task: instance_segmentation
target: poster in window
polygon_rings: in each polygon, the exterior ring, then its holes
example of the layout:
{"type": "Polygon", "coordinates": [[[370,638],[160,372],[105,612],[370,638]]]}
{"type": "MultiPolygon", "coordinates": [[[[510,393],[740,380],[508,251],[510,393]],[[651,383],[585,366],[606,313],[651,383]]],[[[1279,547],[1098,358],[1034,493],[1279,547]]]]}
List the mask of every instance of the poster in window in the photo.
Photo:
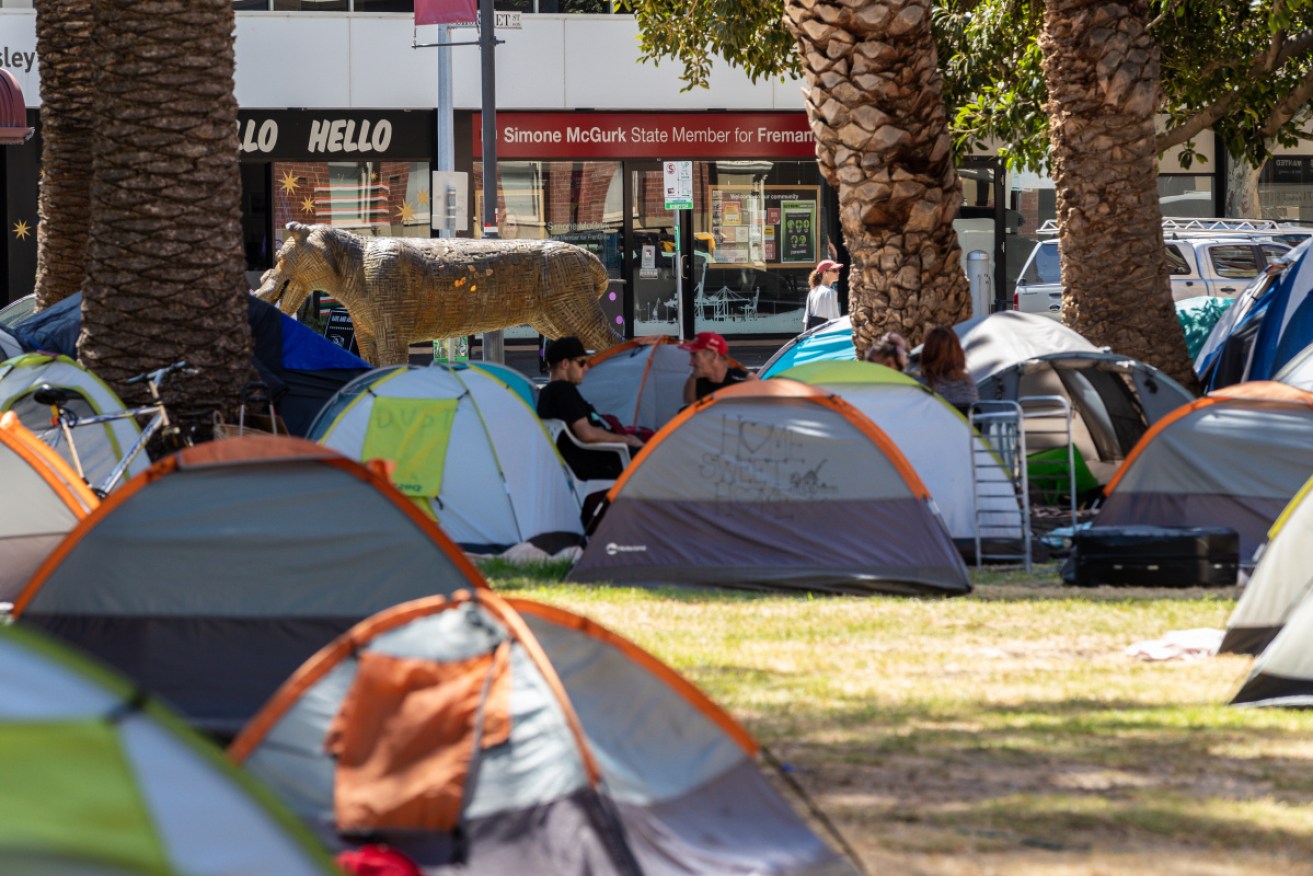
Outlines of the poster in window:
{"type": "Polygon", "coordinates": [[[816,262],[816,201],[799,201],[781,203],[782,244],[781,263],[808,264],[816,262]]]}
{"type": "Polygon", "coordinates": [[[802,185],[720,185],[710,187],[710,212],[704,214],[704,220],[709,220],[709,231],[717,245],[714,255],[715,264],[759,268],[813,263],[820,246],[817,207],[819,200],[819,187],[802,185]],[[784,224],[786,209],[795,226],[802,226],[800,233],[795,229],[793,250],[789,249],[789,236],[784,224]]]}

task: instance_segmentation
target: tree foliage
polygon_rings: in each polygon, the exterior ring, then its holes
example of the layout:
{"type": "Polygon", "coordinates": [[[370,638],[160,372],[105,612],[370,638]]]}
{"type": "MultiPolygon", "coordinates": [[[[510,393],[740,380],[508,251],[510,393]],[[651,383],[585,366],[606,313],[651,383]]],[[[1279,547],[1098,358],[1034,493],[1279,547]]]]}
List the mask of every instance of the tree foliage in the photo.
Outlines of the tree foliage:
{"type": "MultiPolygon", "coordinates": [[[[1313,3],[1308,0],[1150,0],[1150,31],[1161,53],[1162,119],[1156,145],[1159,152],[1180,146],[1186,167],[1198,156],[1193,139],[1209,129],[1216,133],[1230,155],[1256,167],[1269,156],[1272,143],[1291,145],[1299,139],[1305,106],[1313,95],[1313,3]]],[[[964,0],[944,6],[937,21],[942,50],[951,59],[944,74],[953,85],[958,149],[974,149],[989,140],[1008,144],[999,151],[1012,167],[1043,168],[1048,146],[1044,81],[1035,75],[1040,63],[1035,41],[1043,7],[1027,0],[964,0]]]]}
{"type": "MultiPolygon", "coordinates": [[[[1272,144],[1296,144],[1313,91],[1313,0],[1150,0],[1150,29],[1161,52],[1163,102],[1160,110],[1167,123],[1156,139],[1159,152],[1181,145],[1186,166],[1196,157],[1193,139],[1211,128],[1230,154],[1256,167],[1268,157],[1272,144]]],[[[1043,13],[1043,0],[946,0],[935,7],[933,21],[957,153],[964,154],[992,145],[1012,168],[1044,169],[1048,153],[1047,97],[1037,40],[1043,13]]],[[[744,70],[754,81],[771,76],[797,76],[800,70],[793,41],[782,24],[782,0],[622,0],[634,12],[641,34],[642,58],[654,61],[672,59],[683,65],[685,88],[708,87],[714,59],[719,57],[744,70]]]]}

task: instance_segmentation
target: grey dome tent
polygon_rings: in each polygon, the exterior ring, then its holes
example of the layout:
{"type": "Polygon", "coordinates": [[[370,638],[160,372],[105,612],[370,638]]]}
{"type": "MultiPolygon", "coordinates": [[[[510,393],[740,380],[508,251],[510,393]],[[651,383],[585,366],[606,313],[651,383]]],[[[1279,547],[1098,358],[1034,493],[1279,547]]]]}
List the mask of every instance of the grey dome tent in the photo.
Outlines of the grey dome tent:
{"type": "Polygon", "coordinates": [[[444,534],[388,482],[381,466],[367,467],[302,438],[255,436],[210,442],[170,455],[113,493],[57,547],[14,602],[17,623],[41,629],[104,660],[180,710],[197,727],[222,737],[234,733],[300,662],[365,616],[405,600],[485,585],[480,574],[444,534]]]}
{"type": "Polygon", "coordinates": [[[761,776],[754,762],[759,745],[736,721],[670,668],[623,638],[569,611],[484,591],[407,602],[368,618],[306,661],[232,743],[230,756],[266,784],[332,848],[382,841],[405,852],[432,873],[482,875],[546,873],[564,876],[675,876],[682,873],[739,876],[852,876],[854,868],[825,845],[761,776]]]}

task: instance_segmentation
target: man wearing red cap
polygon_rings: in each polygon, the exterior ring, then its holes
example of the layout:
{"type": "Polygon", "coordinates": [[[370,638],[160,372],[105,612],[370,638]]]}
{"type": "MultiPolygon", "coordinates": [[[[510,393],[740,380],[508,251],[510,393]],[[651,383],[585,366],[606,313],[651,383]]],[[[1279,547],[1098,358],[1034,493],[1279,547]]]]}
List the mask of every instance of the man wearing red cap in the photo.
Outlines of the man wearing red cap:
{"type": "Polygon", "coordinates": [[[809,277],[810,292],[807,297],[804,313],[804,330],[808,330],[827,321],[841,317],[839,299],[834,284],[838,282],[843,265],[835,261],[827,259],[819,263],[809,277]]]}
{"type": "Polygon", "coordinates": [[[684,403],[689,404],[726,386],[757,379],[756,375],[738,367],[732,367],[729,362],[727,341],[720,335],[713,332],[700,332],[692,339],[680,344],[680,349],[689,352],[692,372],[685,384],[683,392],[684,403]]]}

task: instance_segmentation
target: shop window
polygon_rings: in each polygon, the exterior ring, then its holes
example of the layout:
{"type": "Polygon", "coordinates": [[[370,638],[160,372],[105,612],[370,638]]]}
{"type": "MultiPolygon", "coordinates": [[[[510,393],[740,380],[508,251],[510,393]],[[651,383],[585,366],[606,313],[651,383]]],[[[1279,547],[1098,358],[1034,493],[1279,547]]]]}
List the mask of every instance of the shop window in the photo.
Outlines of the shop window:
{"type": "Polygon", "coordinates": [[[1213,192],[1212,177],[1208,175],[1174,174],[1161,174],[1158,178],[1158,189],[1162,215],[1166,217],[1197,218],[1208,218],[1221,215],[1216,205],[1213,192]]]}
{"type": "Polygon", "coordinates": [[[383,161],[379,162],[276,162],[273,166],[274,204],[273,228],[282,230],[288,221],[327,224],[370,236],[401,236],[428,237],[430,216],[429,167],[427,162],[383,161]]]}
{"type": "Polygon", "coordinates": [[[276,11],[334,12],[349,10],[349,0],[274,0],[272,8],[276,11]]]}

